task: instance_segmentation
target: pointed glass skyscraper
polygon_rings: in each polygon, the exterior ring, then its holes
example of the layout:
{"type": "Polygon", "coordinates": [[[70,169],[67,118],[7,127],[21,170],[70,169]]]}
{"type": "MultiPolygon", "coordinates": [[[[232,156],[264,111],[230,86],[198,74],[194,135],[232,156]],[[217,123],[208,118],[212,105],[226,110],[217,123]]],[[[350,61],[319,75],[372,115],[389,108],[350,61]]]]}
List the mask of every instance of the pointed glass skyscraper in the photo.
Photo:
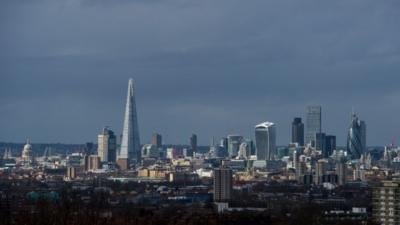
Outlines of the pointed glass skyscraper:
{"type": "MultiPolygon", "coordinates": [[[[126,163],[136,162],[140,160],[140,143],[138,125],[136,108],[134,87],[133,83],[133,79],[129,79],[127,98],[125,113],[122,136],[121,145],[118,157],[119,162],[123,162],[126,161],[126,163]]],[[[126,167],[121,165],[120,165],[120,167],[126,167]]]]}

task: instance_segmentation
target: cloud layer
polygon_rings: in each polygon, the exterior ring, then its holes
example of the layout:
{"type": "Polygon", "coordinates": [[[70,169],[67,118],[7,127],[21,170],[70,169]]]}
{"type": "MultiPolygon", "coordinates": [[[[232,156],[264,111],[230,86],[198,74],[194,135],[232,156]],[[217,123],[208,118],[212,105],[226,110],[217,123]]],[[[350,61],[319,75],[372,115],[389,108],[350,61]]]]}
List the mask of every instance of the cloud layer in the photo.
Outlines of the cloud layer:
{"type": "Polygon", "coordinates": [[[197,133],[202,144],[208,144],[213,136],[217,138],[230,133],[238,133],[248,136],[253,135],[253,126],[264,120],[272,121],[278,124],[278,144],[289,143],[291,119],[296,116],[304,116],[305,106],[309,104],[323,105],[323,128],[325,132],[337,135],[339,144],[343,146],[352,106],[368,125],[368,145],[382,145],[398,139],[400,123],[398,118],[400,90],[400,31],[398,27],[400,2],[396,0],[348,0],[330,1],[308,0],[256,0],[252,1],[230,0],[178,0],[126,1],[63,0],[13,1],[0,1],[0,107],[0,139],[4,141],[21,141],[28,137],[35,141],[79,143],[95,139],[104,124],[111,126],[117,133],[121,132],[123,112],[128,77],[134,77],[137,93],[137,102],[142,142],[149,142],[152,131],[162,132],[166,143],[187,143],[191,133],[197,133]]]}

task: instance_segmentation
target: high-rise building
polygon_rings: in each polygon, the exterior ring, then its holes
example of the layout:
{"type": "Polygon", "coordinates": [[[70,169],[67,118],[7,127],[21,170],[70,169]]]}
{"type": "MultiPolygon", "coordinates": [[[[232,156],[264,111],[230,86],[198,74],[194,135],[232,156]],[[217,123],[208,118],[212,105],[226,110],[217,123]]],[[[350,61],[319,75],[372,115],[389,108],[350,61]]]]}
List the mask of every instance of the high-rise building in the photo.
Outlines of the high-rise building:
{"type": "Polygon", "coordinates": [[[243,141],[243,137],[239,135],[228,135],[227,138],[227,148],[229,157],[236,157],[238,154],[239,149],[240,145],[243,141]]]}
{"type": "Polygon", "coordinates": [[[325,138],[325,148],[323,152],[323,157],[326,158],[327,158],[332,155],[333,151],[336,150],[336,136],[332,135],[326,135],[325,138]]]}
{"type": "Polygon", "coordinates": [[[197,152],[197,136],[196,134],[192,134],[190,138],[190,146],[191,150],[193,153],[193,154],[197,152]]]}
{"type": "Polygon", "coordinates": [[[301,118],[294,118],[294,120],[292,123],[292,143],[297,143],[301,146],[304,146],[304,125],[301,118]]]}
{"type": "Polygon", "coordinates": [[[98,135],[98,155],[99,155],[102,162],[116,162],[116,152],[117,148],[116,137],[114,134],[114,132],[106,127],[101,131],[103,132],[98,135]]]}
{"type": "Polygon", "coordinates": [[[220,141],[220,145],[218,149],[218,156],[221,157],[227,157],[229,155],[228,150],[228,138],[226,137],[222,137],[220,141]]]}
{"type": "Polygon", "coordinates": [[[400,207],[400,181],[383,181],[381,186],[373,188],[372,202],[373,200],[373,217],[379,224],[384,225],[395,225],[400,224],[400,211],[398,210],[400,207]]]}
{"type": "Polygon", "coordinates": [[[217,202],[229,202],[232,198],[232,189],[233,185],[232,174],[232,170],[229,168],[222,166],[222,167],[214,169],[214,201],[217,202]]]}
{"type": "Polygon", "coordinates": [[[324,152],[325,150],[326,138],[326,134],[324,133],[316,133],[315,136],[315,147],[316,149],[321,151],[324,152]]]}
{"type": "Polygon", "coordinates": [[[136,162],[140,161],[140,142],[138,124],[137,114],[136,110],[135,93],[134,88],[133,79],[129,79],[128,87],[127,98],[125,113],[122,136],[121,145],[118,157],[118,164],[120,167],[124,167],[132,162],[136,162]]]}
{"type": "Polygon", "coordinates": [[[321,116],[322,112],[322,110],[321,106],[307,106],[306,119],[306,133],[305,138],[306,144],[310,144],[315,147],[315,141],[316,133],[321,133],[322,128],[321,124],[322,124],[321,116]]]}
{"type": "Polygon", "coordinates": [[[162,135],[157,133],[153,133],[152,137],[151,144],[157,147],[157,148],[161,148],[162,146],[162,135]]]}
{"type": "Polygon", "coordinates": [[[274,160],[274,158],[276,151],[276,127],[274,123],[268,122],[263,122],[263,123],[256,125],[255,128],[256,150],[257,160],[274,160]]]}
{"type": "Polygon", "coordinates": [[[338,185],[344,185],[346,183],[347,173],[347,164],[341,161],[336,163],[336,172],[338,179],[338,185]]]}
{"type": "Polygon", "coordinates": [[[354,113],[353,112],[352,119],[352,120],[349,128],[347,140],[347,150],[353,159],[359,159],[361,155],[365,153],[366,151],[366,125],[364,121],[360,120],[359,120],[358,116],[354,113]]]}
{"type": "Polygon", "coordinates": [[[86,143],[85,144],[84,149],[84,153],[87,155],[93,154],[93,150],[94,144],[92,142],[88,142],[86,143]]]}

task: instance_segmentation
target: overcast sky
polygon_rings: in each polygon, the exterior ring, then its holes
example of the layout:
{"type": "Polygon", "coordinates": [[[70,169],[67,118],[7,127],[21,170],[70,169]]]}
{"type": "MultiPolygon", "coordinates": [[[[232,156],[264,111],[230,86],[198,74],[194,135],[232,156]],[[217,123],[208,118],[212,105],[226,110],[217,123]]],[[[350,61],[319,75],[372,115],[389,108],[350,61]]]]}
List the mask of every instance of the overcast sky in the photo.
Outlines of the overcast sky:
{"type": "Polygon", "coordinates": [[[121,134],[128,79],[132,77],[135,83],[141,142],[148,143],[153,132],[162,133],[165,143],[187,143],[191,133],[196,133],[201,144],[209,144],[211,137],[219,138],[233,132],[251,137],[254,125],[265,120],[277,123],[279,145],[290,142],[290,123],[295,116],[304,117],[306,105],[318,104],[323,106],[323,131],[338,136],[338,145],[344,145],[352,107],[367,124],[367,145],[384,145],[400,138],[400,0],[340,0],[334,1],[312,0],[200,0],[0,0],[0,141],[22,142],[28,137],[34,142],[82,143],[95,140],[104,125],[109,125],[117,134],[121,134]]]}

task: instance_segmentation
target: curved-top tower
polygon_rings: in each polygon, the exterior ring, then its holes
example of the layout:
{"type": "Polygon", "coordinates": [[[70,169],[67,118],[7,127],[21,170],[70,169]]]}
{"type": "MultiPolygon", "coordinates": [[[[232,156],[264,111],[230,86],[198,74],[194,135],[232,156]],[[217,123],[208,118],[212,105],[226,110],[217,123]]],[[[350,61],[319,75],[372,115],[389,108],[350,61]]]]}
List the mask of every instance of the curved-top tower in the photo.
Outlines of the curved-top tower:
{"type": "Polygon", "coordinates": [[[125,113],[123,128],[121,144],[120,150],[118,155],[118,159],[120,167],[124,168],[126,162],[128,165],[132,162],[136,162],[140,160],[140,143],[137,116],[134,87],[133,79],[129,79],[128,87],[127,98],[125,113]]]}
{"type": "Polygon", "coordinates": [[[366,151],[366,125],[364,121],[359,120],[359,119],[355,113],[353,113],[352,118],[352,120],[349,128],[347,140],[347,150],[350,154],[353,159],[359,159],[362,154],[366,151]]]}
{"type": "Polygon", "coordinates": [[[268,122],[263,122],[263,123],[256,125],[255,128],[256,150],[257,160],[274,160],[274,156],[276,152],[276,127],[274,123],[268,122]]]}

